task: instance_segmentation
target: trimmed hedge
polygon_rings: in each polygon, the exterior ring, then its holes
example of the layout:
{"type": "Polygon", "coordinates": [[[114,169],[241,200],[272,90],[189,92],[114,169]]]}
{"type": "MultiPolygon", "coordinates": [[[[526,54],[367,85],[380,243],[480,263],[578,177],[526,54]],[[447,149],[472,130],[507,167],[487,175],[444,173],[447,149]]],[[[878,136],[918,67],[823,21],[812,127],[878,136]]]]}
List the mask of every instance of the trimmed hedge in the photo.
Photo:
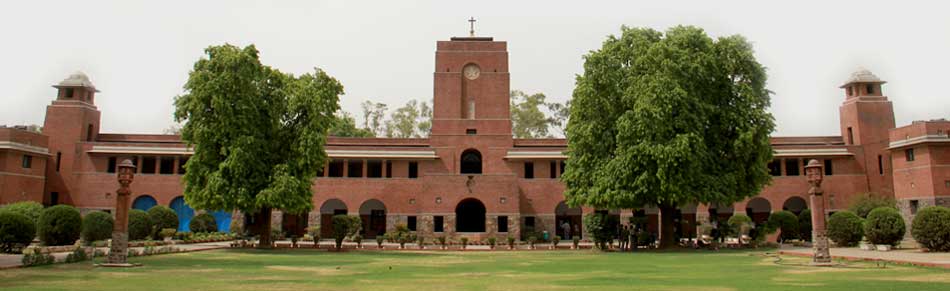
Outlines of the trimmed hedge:
{"type": "Polygon", "coordinates": [[[812,228],[811,213],[810,209],[805,209],[798,215],[799,227],[799,239],[806,241],[812,241],[812,228]]]}
{"type": "Polygon", "coordinates": [[[912,223],[912,236],[920,245],[932,251],[936,251],[945,252],[950,251],[950,208],[939,206],[929,206],[918,211],[912,223]]]}
{"type": "Polygon", "coordinates": [[[741,235],[743,225],[748,227],[752,225],[752,221],[750,217],[744,214],[735,214],[729,218],[727,222],[729,226],[730,234],[737,235],[741,235]]]}
{"type": "Polygon", "coordinates": [[[191,232],[196,233],[217,232],[217,224],[214,218],[211,214],[206,213],[202,213],[192,218],[189,224],[190,230],[191,232]]]}
{"type": "Polygon", "coordinates": [[[149,209],[147,212],[149,218],[149,222],[152,227],[151,233],[153,238],[160,238],[159,232],[163,229],[169,228],[174,229],[178,229],[179,220],[176,213],[169,207],[157,205],[149,209]]]}
{"type": "Polygon", "coordinates": [[[841,211],[833,214],[828,220],[827,233],[827,237],[833,241],[837,246],[846,247],[851,247],[857,245],[861,240],[864,234],[863,224],[863,220],[853,212],[849,211],[841,211]]]}
{"type": "Polygon", "coordinates": [[[35,236],[36,230],[35,223],[27,216],[23,214],[11,211],[0,210],[0,252],[9,253],[15,252],[24,247],[28,246],[32,241],[35,236]]]}
{"type": "Polygon", "coordinates": [[[873,244],[897,245],[903,238],[906,231],[906,227],[903,219],[898,210],[886,206],[874,209],[867,216],[864,227],[867,240],[873,244]]]}
{"type": "Polygon", "coordinates": [[[129,212],[128,229],[128,238],[130,241],[135,240],[142,240],[147,238],[151,233],[152,227],[147,213],[142,210],[134,209],[129,212]]]}
{"type": "Polygon", "coordinates": [[[38,223],[41,214],[44,208],[42,204],[34,201],[20,201],[22,202],[17,202],[0,206],[0,211],[4,211],[4,210],[17,213],[22,214],[28,217],[34,224],[38,223]]]}
{"type": "Polygon", "coordinates": [[[80,233],[82,226],[82,218],[79,211],[74,207],[67,205],[57,205],[45,209],[41,215],[37,226],[40,239],[44,244],[49,246],[64,245],[72,245],[80,237],[80,233]]]}
{"type": "Polygon", "coordinates": [[[111,238],[114,224],[114,220],[111,214],[101,211],[96,211],[88,214],[83,218],[81,236],[83,242],[88,245],[92,244],[94,241],[105,240],[111,238]]]}
{"type": "Polygon", "coordinates": [[[780,241],[794,239],[798,237],[798,217],[791,212],[783,210],[773,213],[769,216],[768,223],[771,227],[771,229],[780,230],[780,241]]]}

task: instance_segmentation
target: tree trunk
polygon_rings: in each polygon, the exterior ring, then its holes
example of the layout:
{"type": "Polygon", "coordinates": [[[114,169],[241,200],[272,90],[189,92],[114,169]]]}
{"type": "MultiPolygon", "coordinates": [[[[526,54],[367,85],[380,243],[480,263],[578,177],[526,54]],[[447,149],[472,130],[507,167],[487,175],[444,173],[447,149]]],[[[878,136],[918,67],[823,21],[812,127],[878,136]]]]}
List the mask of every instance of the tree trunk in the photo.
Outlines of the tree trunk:
{"type": "Polygon", "coordinates": [[[673,225],[673,214],[677,207],[666,205],[659,205],[660,213],[660,239],[659,248],[667,248],[671,247],[676,246],[676,241],[674,240],[673,225]]]}
{"type": "Polygon", "coordinates": [[[259,238],[258,248],[268,249],[272,248],[271,227],[271,216],[272,209],[269,207],[263,207],[260,214],[262,220],[258,223],[262,223],[261,227],[260,240],[259,238]]]}

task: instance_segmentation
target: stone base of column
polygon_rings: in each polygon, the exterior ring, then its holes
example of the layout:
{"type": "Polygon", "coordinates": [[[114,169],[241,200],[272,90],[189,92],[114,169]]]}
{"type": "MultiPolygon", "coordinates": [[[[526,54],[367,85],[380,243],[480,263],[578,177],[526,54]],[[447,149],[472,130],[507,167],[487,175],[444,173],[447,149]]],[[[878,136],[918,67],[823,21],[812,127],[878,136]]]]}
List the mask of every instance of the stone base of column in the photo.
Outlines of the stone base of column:
{"type": "Polygon", "coordinates": [[[832,259],[830,254],[828,238],[823,230],[819,230],[817,231],[813,231],[813,249],[814,253],[812,263],[812,265],[821,266],[828,266],[832,265],[832,259]]]}
{"type": "Polygon", "coordinates": [[[113,232],[112,236],[112,240],[110,248],[110,252],[107,258],[107,264],[126,264],[127,260],[128,244],[128,238],[127,233],[123,232],[113,232]]]}

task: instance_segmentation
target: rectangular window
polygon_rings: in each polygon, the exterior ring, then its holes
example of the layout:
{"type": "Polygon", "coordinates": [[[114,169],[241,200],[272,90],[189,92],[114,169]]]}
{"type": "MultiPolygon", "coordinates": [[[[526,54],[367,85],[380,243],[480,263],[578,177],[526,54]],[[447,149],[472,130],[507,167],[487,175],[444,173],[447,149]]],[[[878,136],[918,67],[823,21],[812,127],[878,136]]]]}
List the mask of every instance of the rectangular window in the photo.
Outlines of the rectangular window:
{"type": "Polygon", "coordinates": [[[917,200],[910,200],[910,210],[911,214],[916,214],[919,207],[919,201],[917,200]]]}
{"type": "Polygon", "coordinates": [[[915,160],[914,149],[912,148],[905,150],[906,161],[913,161],[915,160]]]}
{"type": "Polygon", "coordinates": [[[556,161],[551,161],[549,165],[550,174],[550,178],[553,179],[557,178],[557,166],[558,166],[556,161]]]}
{"type": "Polygon", "coordinates": [[[853,145],[854,143],[853,135],[853,131],[852,127],[848,127],[847,130],[847,132],[848,144],[853,145]]]}
{"type": "Polygon", "coordinates": [[[67,98],[72,98],[74,94],[74,89],[72,88],[67,88],[65,91],[64,97],[67,98]]]}
{"type": "Polygon", "coordinates": [[[142,157],[142,167],[140,172],[144,174],[153,174],[155,173],[156,165],[156,158],[152,156],[144,156],[146,157],[142,157]]]}
{"type": "Polygon", "coordinates": [[[62,156],[61,152],[57,152],[56,163],[56,172],[59,172],[60,170],[60,165],[62,156]]]}
{"type": "Polygon", "coordinates": [[[768,165],[770,173],[772,176],[781,176],[781,160],[776,159],[772,161],[771,161],[768,165]]]}
{"type": "Polygon", "coordinates": [[[874,93],[874,88],[872,84],[868,84],[867,86],[866,84],[866,90],[869,95],[874,93]]]}
{"type": "Polygon", "coordinates": [[[381,178],[382,176],[382,169],[383,165],[381,160],[369,160],[365,163],[367,163],[367,177],[370,178],[381,178]]]}
{"type": "Polygon", "coordinates": [[[408,216],[407,219],[407,226],[410,231],[416,231],[417,229],[417,217],[415,216],[408,216]]]}
{"type": "Polygon", "coordinates": [[[786,175],[789,176],[798,176],[799,174],[799,159],[795,158],[793,159],[786,159],[785,162],[785,167],[786,175]]]}
{"type": "Polygon", "coordinates": [[[444,217],[442,216],[434,216],[433,223],[434,228],[433,232],[443,232],[444,227],[443,225],[444,221],[444,217]]]}
{"type": "Polygon", "coordinates": [[[26,155],[25,154],[22,158],[22,168],[31,168],[32,166],[32,156],[26,155]]]}
{"type": "Polygon", "coordinates": [[[178,168],[177,170],[177,174],[182,175],[184,175],[186,171],[186,167],[185,167],[190,157],[184,156],[178,158],[179,160],[178,168]]]}
{"type": "Polygon", "coordinates": [[[175,158],[173,157],[161,157],[160,160],[159,169],[159,173],[162,174],[173,174],[174,168],[174,164],[175,158]]]}
{"type": "Polygon", "coordinates": [[[562,176],[565,173],[566,165],[565,161],[563,160],[561,161],[560,162],[560,172],[562,176]]]}
{"type": "Polygon", "coordinates": [[[116,173],[117,159],[116,157],[108,157],[107,167],[106,171],[108,172],[106,173],[116,173]]]}
{"type": "Polygon", "coordinates": [[[363,177],[363,160],[349,160],[347,164],[348,168],[347,173],[347,177],[363,177]]]}
{"type": "Polygon", "coordinates": [[[497,222],[498,232],[508,232],[508,217],[506,216],[498,216],[497,218],[497,222]]]}
{"type": "Polygon", "coordinates": [[[386,161],[385,170],[386,168],[386,178],[392,178],[392,161],[386,161]]]}
{"type": "Polygon", "coordinates": [[[59,192],[51,192],[50,195],[50,206],[53,206],[58,205],[59,192]]]}
{"type": "Polygon", "coordinates": [[[408,178],[417,178],[418,176],[418,163],[414,161],[412,161],[408,163],[408,178]]]}
{"type": "Polygon", "coordinates": [[[328,176],[331,177],[343,177],[344,160],[333,160],[329,163],[328,170],[328,176]]]}
{"type": "Polygon", "coordinates": [[[884,175],[883,163],[883,159],[882,155],[878,155],[877,158],[878,163],[879,175],[884,175]]]}
{"type": "Polygon", "coordinates": [[[467,135],[475,135],[477,134],[477,130],[475,129],[467,129],[466,132],[467,135]]]}
{"type": "Polygon", "coordinates": [[[534,177],[534,166],[533,162],[525,162],[524,165],[524,178],[527,179],[533,179],[534,177]]]}
{"type": "Polygon", "coordinates": [[[824,175],[828,176],[833,175],[833,168],[832,166],[833,164],[831,159],[825,159],[824,162],[824,175]]]}

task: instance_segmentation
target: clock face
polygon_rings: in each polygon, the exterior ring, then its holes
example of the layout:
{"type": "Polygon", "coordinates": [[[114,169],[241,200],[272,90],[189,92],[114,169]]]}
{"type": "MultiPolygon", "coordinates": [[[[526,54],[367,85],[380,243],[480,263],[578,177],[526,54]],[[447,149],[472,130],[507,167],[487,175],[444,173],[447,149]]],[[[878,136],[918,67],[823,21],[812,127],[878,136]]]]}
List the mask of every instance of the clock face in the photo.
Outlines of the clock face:
{"type": "Polygon", "coordinates": [[[463,72],[464,76],[469,80],[473,80],[479,77],[480,73],[480,71],[479,67],[473,64],[471,64],[464,67],[463,72]]]}

